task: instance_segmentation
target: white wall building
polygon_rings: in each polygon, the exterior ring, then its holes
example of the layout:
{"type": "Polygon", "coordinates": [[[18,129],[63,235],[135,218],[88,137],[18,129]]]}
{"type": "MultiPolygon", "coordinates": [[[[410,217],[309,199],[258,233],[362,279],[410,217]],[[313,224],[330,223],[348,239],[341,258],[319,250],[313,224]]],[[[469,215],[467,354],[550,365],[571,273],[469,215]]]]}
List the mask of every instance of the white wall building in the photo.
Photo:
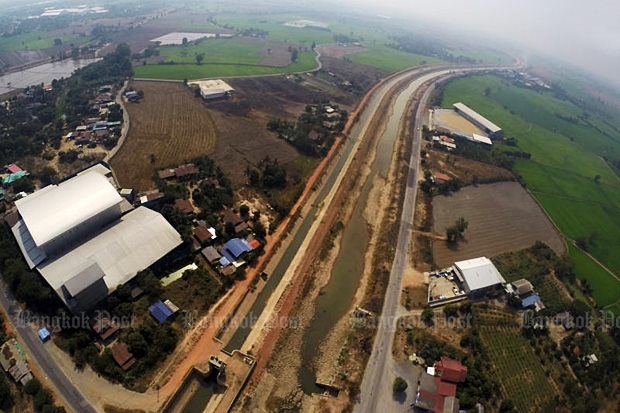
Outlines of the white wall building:
{"type": "Polygon", "coordinates": [[[483,292],[490,288],[498,285],[505,284],[505,280],[491,261],[485,257],[477,258],[463,261],[455,262],[454,266],[456,274],[459,280],[463,285],[467,293],[472,293],[483,292]]]}

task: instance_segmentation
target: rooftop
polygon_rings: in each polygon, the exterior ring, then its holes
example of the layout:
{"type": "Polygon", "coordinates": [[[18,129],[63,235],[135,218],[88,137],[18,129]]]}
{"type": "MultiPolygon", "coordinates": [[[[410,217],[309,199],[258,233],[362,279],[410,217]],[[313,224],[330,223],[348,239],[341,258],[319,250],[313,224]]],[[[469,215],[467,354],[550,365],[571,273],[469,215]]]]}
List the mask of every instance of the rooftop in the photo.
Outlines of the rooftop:
{"type": "Polygon", "coordinates": [[[501,131],[501,128],[496,125],[475,111],[464,104],[459,102],[454,104],[454,108],[470,117],[470,118],[474,120],[488,129],[493,133],[501,131]]]}
{"type": "Polygon", "coordinates": [[[104,275],[103,279],[109,290],[113,291],[117,286],[130,280],[138,272],[150,266],[182,243],[180,235],[165,219],[161,214],[144,207],[139,207],[120,218],[94,237],[70,250],[65,254],[43,264],[38,267],[41,274],[54,290],[59,291],[63,285],[84,272],[85,263],[92,265],[96,264],[104,275]]]}
{"type": "Polygon", "coordinates": [[[491,261],[485,257],[480,257],[478,258],[456,262],[454,266],[461,275],[470,291],[473,291],[486,288],[494,285],[506,283],[504,279],[491,261]]]}
{"type": "Polygon", "coordinates": [[[50,185],[17,201],[16,206],[36,245],[40,246],[79,225],[96,215],[121,202],[121,197],[105,177],[96,172],[89,172],[57,185],[50,185]]]}

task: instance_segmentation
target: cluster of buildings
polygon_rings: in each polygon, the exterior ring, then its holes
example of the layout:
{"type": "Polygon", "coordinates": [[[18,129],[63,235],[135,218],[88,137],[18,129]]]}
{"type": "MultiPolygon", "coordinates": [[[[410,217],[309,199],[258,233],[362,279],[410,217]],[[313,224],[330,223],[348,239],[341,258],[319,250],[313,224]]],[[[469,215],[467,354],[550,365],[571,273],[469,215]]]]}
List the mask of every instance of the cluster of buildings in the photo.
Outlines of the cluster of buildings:
{"type": "Polygon", "coordinates": [[[529,281],[525,279],[520,279],[506,285],[505,288],[506,293],[511,294],[517,297],[521,302],[522,308],[527,308],[533,306],[537,309],[535,310],[538,311],[544,307],[541,301],[539,296],[535,293],[533,285],[529,281]]]}
{"type": "Polygon", "coordinates": [[[468,297],[476,297],[484,295],[487,292],[507,283],[494,265],[491,260],[485,257],[478,258],[455,262],[453,266],[444,270],[439,271],[435,271],[428,273],[429,280],[428,299],[429,306],[433,307],[462,300],[468,297]]]}
{"type": "Polygon", "coordinates": [[[195,165],[191,163],[183,165],[174,168],[166,169],[158,171],[159,178],[166,180],[170,180],[175,179],[181,181],[191,179],[191,177],[197,175],[199,172],[195,165]]]}
{"type": "Polygon", "coordinates": [[[160,213],[141,206],[136,208],[120,195],[112,182],[111,171],[102,164],[98,164],[55,184],[50,185],[15,202],[15,209],[4,217],[11,229],[29,267],[37,270],[72,312],[88,311],[120,285],[128,282],[140,271],[146,269],[182,244],[181,236],[160,213]]]}
{"type": "MultiPolygon", "coordinates": [[[[16,164],[11,164],[4,167],[6,173],[2,175],[2,185],[8,185],[22,178],[28,174],[28,172],[23,170],[16,164]]],[[[0,192],[0,200],[3,200],[2,196],[3,192],[0,192]]]]}
{"type": "Polygon", "coordinates": [[[458,413],[460,406],[459,400],[456,396],[457,384],[465,381],[467,376],[467,368],[458,361],[447,357],[441,357],[440,361],[436,362],[434,366],[427,368],[427,371],[421,374],[415,400],[412,406],[418,411],[432,413],[458,413]]]}

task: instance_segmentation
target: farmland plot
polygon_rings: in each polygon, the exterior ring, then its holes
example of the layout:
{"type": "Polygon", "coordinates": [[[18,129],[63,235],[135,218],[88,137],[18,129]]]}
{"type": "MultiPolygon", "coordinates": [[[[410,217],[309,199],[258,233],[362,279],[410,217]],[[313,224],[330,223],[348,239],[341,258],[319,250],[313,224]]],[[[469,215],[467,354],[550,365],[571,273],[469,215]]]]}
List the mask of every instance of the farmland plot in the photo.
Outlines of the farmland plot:
{"type": "Polygon", "coordinates": [[[475,319],[478,326],[481,340],[502,388],[503,398],[512,400],[519,412],[541,411],[547,403],[551,402],[559,392],[556,382],[561,376],[567,373],[558,361],[550,355],[545,355],[538,347],[535,351],[528,340],[521,334],[520,327],[514,314],[508,313],[498,308],[491,308],[487,310],[478,309],[475,313],[475,319]]]}
{"type": "Polygon", "coordinates": [[[559,254],[564,253],[565,247],[562,239],[542,210],[524,189],[517,182],[502,182],[475,187],[469,186],[450,196],[436,196],[433,201],[433,209],[434,231],[439,234],[445,234],[447,227],[451,226],[458,217],[464,217],[469,225],[464,234],[465,238],[456,248],[450,247],[443,241],[435,241],[433,247],[435,262],[441,267],[449,265],[455,261],[483,256],[493,256],[498,254],[531,246],[538,240],[543,241],[559,254]]]}
{"type": "Polygon", "coordinates": [[[144,92],[144,99],[139,103],[130,103],[126,105],[130,118],[130,127],[128,135],[123,145],[110,162],[121,186],[141,190],[153,189],[154,184],[151,179],[156,169],[177,165],[194,157],[208,153],[213,149],[217,135],[217,129],[208,111],[189,89],[181,83],[139,81],[130,83],[133,88],[144,92]]]}

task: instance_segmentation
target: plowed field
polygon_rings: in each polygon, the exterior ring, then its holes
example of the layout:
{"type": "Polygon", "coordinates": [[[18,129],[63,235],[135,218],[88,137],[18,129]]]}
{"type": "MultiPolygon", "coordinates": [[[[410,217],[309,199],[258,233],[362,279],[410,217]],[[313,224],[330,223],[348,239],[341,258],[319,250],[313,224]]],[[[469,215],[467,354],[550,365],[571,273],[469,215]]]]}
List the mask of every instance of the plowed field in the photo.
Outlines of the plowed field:
{"type": "Polygon", "coordinates": [[[446,229],[460,217],[464,217],[469,225],[464,234],[465,239],[459,242],[456,248],[449,248],[444,240],[434,240],[433,251],[436,264],[441,267],[449,266],[455,261],[484,256],[490,257],[501,253],[529,247],[538,240],[545,242],[557,253],[565,253],[565,244],[551,222],[530,195],[517,182],[502,182],[492,184],[466,187],[451,196],[438,196],[433,199],[434,231],[439,234],[445,234],[446,229]]]}
{"type": "Polygon", "coordinates": [[[190,90],[181,83],[135,81],[130,84],[133,89],[144,91],[144,99],[139,103],[127,103],[126,107],[130,117],[130,128],[124,144],[112,159],[111,164],[122,187],[144,190],[152,189],[154,184],[151,179],[156,169],[177,165],[196,156],[209,153],[214,148],[217,132],[215,125],[209,112],[190,90]]]}

